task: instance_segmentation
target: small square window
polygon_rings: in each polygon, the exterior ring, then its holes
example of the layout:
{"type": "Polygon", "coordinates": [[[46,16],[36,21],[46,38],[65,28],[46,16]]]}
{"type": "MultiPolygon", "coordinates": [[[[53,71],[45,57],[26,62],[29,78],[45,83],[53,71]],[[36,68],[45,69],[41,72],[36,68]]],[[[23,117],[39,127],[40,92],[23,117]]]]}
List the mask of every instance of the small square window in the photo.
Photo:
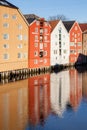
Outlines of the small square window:
{"type": "Polygon", "coordinates": [[[9,38],[9,34],[3,34],[3,39],[4,39],[8,40],[9,38]]]}
{"type": "Polygon", "coordinates": [[[15,19],[13,20],[17,19],[17,17],[15,13],[13,16],[12,14],[12,19],[15,19]]]}
{"type": "Polygon", "coordinates": [[[9,59],[9,54],[5,53],[3,56],[3,59],[6,59],[4,60],[9,59]]]}
{"type": "Polygon", "coordinates": [[[18,48],[22,48],[22,44],[18,44],[18,48]]]}
{"type": "Polygon", "coordinates": [[[18,53],[18,57],[19,59],[22,58],[22,53],[18,53]]]}
{"type": "Polygon", "coordinates": [[[5,18],[9,18],[9,15],[8,14],[4,14],[3,17],[5,18]]]}
{"type": "Polygon", "coordinates": [[[3,26],[3,27],[8,28],[9,26],[9,24],[8,23],[4,23],[3,26]]]}
{"type": "Polygon", "coordinates": [[[9,45],[8,44],[4,44],[3,47],[5,48],[9,48],[9,45]]]}

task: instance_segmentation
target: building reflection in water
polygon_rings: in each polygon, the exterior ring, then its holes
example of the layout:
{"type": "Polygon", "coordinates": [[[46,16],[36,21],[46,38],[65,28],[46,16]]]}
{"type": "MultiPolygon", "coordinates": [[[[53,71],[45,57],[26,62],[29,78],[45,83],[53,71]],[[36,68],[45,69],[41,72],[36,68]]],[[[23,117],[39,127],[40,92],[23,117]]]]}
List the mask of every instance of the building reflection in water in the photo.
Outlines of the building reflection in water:
{"type": "Polygon", "coordinates": [[[42,125],[44,125],[44,121],[48,115],[50,111],[50,74],[43,74],[45,75],[34,76],[36,77],[31,77],[28,79],[29,93],[29,123],[34,125],[35,126],[40,123],[42,125]]]}
{"type": "Polygon", "coordinates": [[[87,102],[87,71],[83,73],[82,74],[82,92],[84,100],[87,102]]]}
{"type": "Polygon", "coordinates": [[[28,80],[21,80],[23,81],[18,81],[13,83],[3,84],[5,85],[0,85],[0,130],[24,130],[24,129],[26,126],[28,122],[27,123],[28,115],[28,80]]]}
{"type": "Polygon", "coordinates": [[[82,97],[82,74],[80,74],[74,69],[69,69],[71,70],[67,70],[57,73],[58,74],[53,73],[51,74],[51,78],[50,82],[51,81],[50,87],[51,97],[50,95],[51,108],[52,112],[56,114],[60,117],[62,117],[63,113],[66,109],[70,109],[75,110],[77,109],[79,104],[80,104],[82,97]]]}
{"type": "Polygon", "coordinates": [[[64,111],[66,107],[67,102],[69,102],[70,88],[69,73],[69,71],[63,71],[56,74],[54,73],[51,74],[51,81],[50,88],[51,94],[50,99],[52,112],[56,114],[61,117],[63,112],[64,112],[64,111]]]}
{"type": "Polygon", "coordinates": [[[78,105],[80,104],[82,97],[82,73],[78,73],[77,70],[73,69],[71,69],[69,70],[70,78],[70,103],[73,109],[74,110],[78,109],[78,105]]]}

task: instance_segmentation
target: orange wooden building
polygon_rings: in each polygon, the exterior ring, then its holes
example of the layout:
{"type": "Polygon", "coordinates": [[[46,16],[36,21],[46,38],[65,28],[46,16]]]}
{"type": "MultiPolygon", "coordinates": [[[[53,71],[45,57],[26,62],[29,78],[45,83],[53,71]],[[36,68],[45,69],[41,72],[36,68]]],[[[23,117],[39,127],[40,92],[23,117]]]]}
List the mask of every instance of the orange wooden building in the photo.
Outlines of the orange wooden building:
{"type": "Polygon", "coordinates": [[[37,68],[49,67],[50,65],[50,37],[51,27],[49,23],[43,18],[41,18],[33,14],[27,14],[29,15],[24,15],[29,24],[29,50],[28,55],[29,61],[28,66],[30,69],[37,68]]]}

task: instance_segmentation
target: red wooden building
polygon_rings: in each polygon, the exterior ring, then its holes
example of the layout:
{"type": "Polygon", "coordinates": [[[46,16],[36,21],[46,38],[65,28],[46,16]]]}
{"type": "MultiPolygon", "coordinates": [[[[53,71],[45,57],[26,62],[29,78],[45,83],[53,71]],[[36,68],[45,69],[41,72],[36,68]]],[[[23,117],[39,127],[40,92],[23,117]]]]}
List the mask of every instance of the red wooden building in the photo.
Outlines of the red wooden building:
{"type": "Polygon", "coordinates": [[[43,124],[45,119],[49,114],[50,110],[50,74],[45,74],[43,75],[42,75],[31,77],[28,79],[29,95],[29,103],[28,101],[29,105],[28,105],[29,107],[29,120],[30,124],[37,125],[39,123],[43,124]]]}
{"type": "Polygon", "coordinates": [[[37,68],[49,67],[50,65],[50,37],[51,27],[49,23],[43,18],[41,18],[33,14],[28,14],[30,15],[25,15],[25,17],[27,20],[29,24],[29,53],[28,51],[29,55],[29,63],[28,65],[30,69],[37,68]]]}
{"type": "Polygon", "coordinates": [[[69,62],[72,64],[76,62],[78,57],[79,53],[82,53],[82,33],[81,29],[79,25],[76,21],[65,21],[63,22],[66,28],[69,33],[69,37],[70,49],[69,62]]]}

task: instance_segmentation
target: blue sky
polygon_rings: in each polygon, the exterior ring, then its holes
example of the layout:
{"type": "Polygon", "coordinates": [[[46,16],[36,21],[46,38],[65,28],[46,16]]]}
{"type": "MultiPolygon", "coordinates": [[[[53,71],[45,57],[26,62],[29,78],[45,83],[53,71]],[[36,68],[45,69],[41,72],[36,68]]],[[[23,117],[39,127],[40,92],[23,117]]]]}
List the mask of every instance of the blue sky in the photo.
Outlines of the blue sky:
{"type": "Polygon", "coordinates": [[[47,19],[50,17],[48,16],[54,16],[63,14],[64,15],[70,20],[77,20],[79,22],[87,22],[87,0],[7,0],[10,2],[14,4],[18,7],[19,7],[22,13],[25,14],[31,14],[33,13],[41,17],[43,17],[47,19]]]}

